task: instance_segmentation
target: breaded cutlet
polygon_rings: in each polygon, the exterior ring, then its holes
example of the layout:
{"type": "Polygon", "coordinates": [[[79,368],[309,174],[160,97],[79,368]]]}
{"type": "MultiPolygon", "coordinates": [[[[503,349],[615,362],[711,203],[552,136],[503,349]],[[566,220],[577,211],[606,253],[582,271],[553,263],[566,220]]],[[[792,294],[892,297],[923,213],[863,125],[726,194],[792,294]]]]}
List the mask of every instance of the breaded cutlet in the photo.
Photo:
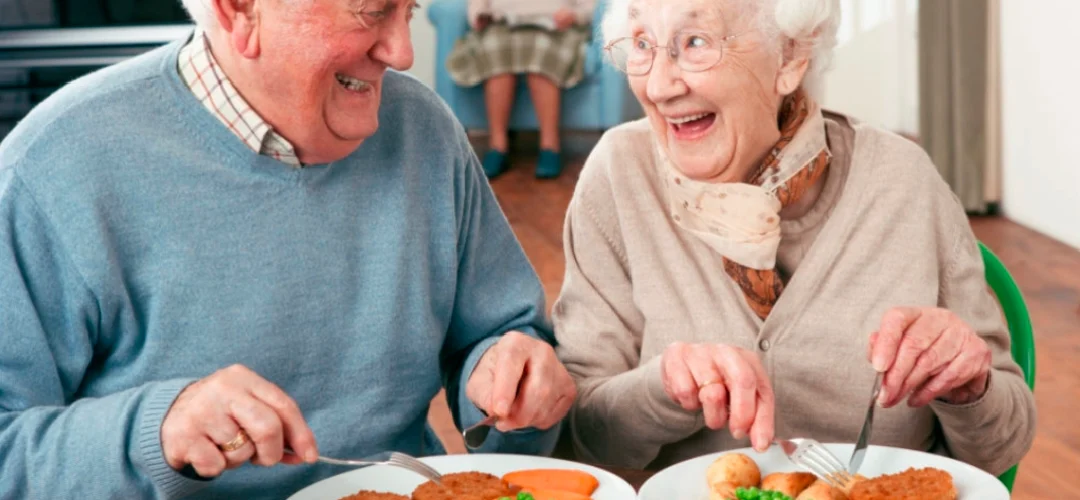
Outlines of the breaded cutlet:
{"type": "Polygon", "coordinates": [[[498,477],[490,474],[477,472],[443,474],[440,486],[430,481],[424,483],[415,489],[412,495],[412,500],[494,500],[504,496],[514,496],[515,494],[507,484],[498,477]]]}
{"type": "Polygon", "coordinates": [[[850,500],[955,500],[958,495],[951,476],[948,472],[938,469],[932,468],[916,469],[912,468],[903,472],[889,475],[884,475],[855,484],[851,491],[850,500]]]}
{"type": "Polygon", "coordinates": [[[373,491],[363,490],[348,496],[344,497],[338,500],[409,500],[409,497],[397,494],[377,492],[373,491]]]}

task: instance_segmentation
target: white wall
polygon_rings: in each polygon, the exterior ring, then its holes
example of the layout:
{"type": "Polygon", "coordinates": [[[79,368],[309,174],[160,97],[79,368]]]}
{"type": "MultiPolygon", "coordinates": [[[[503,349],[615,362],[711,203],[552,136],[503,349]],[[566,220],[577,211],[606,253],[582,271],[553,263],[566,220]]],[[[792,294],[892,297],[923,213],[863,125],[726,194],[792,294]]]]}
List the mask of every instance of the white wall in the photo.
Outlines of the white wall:
{"type": "Polygon", "coordinates": [[[410,25],[415,57],[413,68],[408,72],[429,86],[434,88],[435,70],[435,32],[434,28],[427,18],[427,7],[428,1],[422,1],[410,25]]]}
{"type": "Polygon", "coordinates": [[[1073,0],[1005,0],[1000,3],[1001,35],[1002,101],[1003,209],[1009,218],[1080,249],[1080,164],[1075,151],[1080,139],[1080,125],[1075,116],[1080,107],[1075,96],[1080,82],[1080,60],[1077,56],[1077,47],[1080,43],[1076,22],[1080,17],[1080,2],[1073,0]]]}
{"type": "Polygon", "coordinates": [[[830,109],[848,114],[862,121],[899,132],[918,134],[918,73],[917,16],[918,0],[841,0],[842,23],[831,69],[826,73],[821,90],[822,105],[830,109]]]}

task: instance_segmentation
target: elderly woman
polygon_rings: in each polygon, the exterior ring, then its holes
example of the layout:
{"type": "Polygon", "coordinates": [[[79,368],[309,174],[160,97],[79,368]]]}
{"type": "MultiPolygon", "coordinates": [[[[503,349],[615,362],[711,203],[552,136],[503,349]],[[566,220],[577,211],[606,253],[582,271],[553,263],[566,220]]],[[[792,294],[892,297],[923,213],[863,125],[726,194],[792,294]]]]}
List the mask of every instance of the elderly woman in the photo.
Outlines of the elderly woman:
{"type": "Polygon", "coordinates": [[[490,179],[508,170],[508,125],[515,98],[516,79],[520,74],[525,76],[535,109],[540,131],[540,148],[535,175],[543,179],[558,177],[562,170],[559,130],[561,89],[574,87],[583,79],[586,46],[591,36],[590,27],[596,0],[468,0],[468,19],[472,30],[455,46],[446,63],[451,78],[460,85],[469,87],[483,84],[489,129],[489,149],[482,160],[483,169],[490,179]]]}
{"type": "Polygon", "coordinates": [[[567,216],[565,231],[566,273],[564,287],[553,311],[560,355],[578,384],[579,397],[568,418],[576,451],[585,460],[633,468],[659,467],[706,453],[750,445],[763,451],[775,436],[855,442],[877,373],[884,373],[872,443],[941,452],[997,475],[1018,462],[1030,447],[1035,431],[1035,402],[1010,354],[1010,338],[984,280],[978,244],[959,205],[920,147],[890,133],[823,110],[803,88],[822,67],[835,40],[839,14],[836,0],[615,0],[602,27],[613,62],[624,71],[648,117],[608,131],[588,159],[567,216]]]}

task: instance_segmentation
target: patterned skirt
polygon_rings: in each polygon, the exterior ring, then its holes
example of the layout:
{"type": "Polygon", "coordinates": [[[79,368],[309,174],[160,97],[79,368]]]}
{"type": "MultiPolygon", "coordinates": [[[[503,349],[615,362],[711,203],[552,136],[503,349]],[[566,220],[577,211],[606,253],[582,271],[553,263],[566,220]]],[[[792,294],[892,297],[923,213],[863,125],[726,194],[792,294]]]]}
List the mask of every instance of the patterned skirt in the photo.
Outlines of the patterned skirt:
{"type": "Polygon", "coordinates": [[[591,35],[589,27],[576,26],[562,31],[553,31],[538,27],[510,27],[504,23],[495,23],[480,31],[469,31],[455,46],[445,63],[451,79],[463,87],[473,87],[494,76],[505,74],[537,73],[549,78],[562,88],[571,88],[583,80],[586,51],[591,35]]]}

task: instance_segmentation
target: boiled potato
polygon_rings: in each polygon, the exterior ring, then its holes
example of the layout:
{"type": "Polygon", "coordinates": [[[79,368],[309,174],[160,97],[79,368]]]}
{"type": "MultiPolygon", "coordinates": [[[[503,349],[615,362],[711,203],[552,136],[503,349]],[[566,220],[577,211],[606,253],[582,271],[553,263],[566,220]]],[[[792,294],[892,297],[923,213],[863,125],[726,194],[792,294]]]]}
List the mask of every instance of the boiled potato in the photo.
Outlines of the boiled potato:
{"type": "Polygon", "coordinates": [[[736,500],[735,489],[740,486],[729,483],[716,483],[709,486],[710,488],[709,500],[736,500]]]}
{"type": "Polygon", "coordinates": [[[794,500],[848,500],[847,496],[843,491],[837,490],[831,487],[826,483],[820,480],[816,480],[815,482],[797,496],[794,500]]]}
{"type": "Polygon", "coordinates": [[[860,482],[868,480],[866,477],[856,473],[855,478],[852,482],[848,484],[842,489],[845,495],[850,495],[854,485],[860,482]]]}
{"type": "Polygon", "coordinates": [[[813,474],[802,472],[795,472],[793,473],[774,473],[766,475],[763,479],[761,485],[761,490],[779,491],[793,498],[795,498],[817,480],[813,474]]]}
{"type": "Polygon", "coordinates": [[[711,490],[717,490],[714,486],[723,485],[730,486],[732,490],[738,487],[746,487],[759,486],[761,479],[761,473],[755,461],[747,455],[739,453],[728,453],[717,458],[708,468],[706,472],[706,480],[711,490]]]}
{"type": "Polygon", "coordinates": [[[795,500],[847,500],[852,488],[857,483],[868,479],[864,476],[856,474],[855,480],[848,484],[843,489],[836,489],[831,487],[826,483],[819,479],[813,482],[814,483],[797,496],[792,495],[795,500]]]}

